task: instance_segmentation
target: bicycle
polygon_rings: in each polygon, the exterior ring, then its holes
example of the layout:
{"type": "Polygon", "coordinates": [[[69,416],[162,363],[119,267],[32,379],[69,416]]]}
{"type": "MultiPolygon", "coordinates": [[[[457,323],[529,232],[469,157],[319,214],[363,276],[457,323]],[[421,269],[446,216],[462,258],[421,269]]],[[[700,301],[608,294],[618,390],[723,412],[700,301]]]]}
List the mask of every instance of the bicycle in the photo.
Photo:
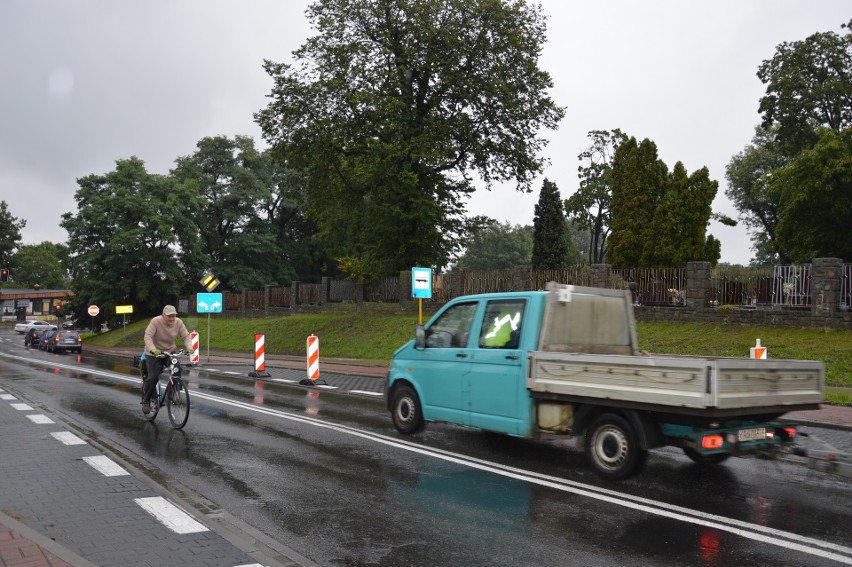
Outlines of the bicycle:
{"type": "MultiPolygon", "coordinates": [[[[190,409],[190,401],[187,387],[181,378],[182,368],[177,356],[191,354],[183,348],[173,353],[162,353],[156,357],[166,362],[156,384],[156,394],[150,401],[152,410],[145,416],[148,421],[153,422],[162,406],[166,406],[171,424],[176,429],[183,428],[187,422],[190,409]]],[[[144,383],[147,376],[147,365],[144,359],[140,357],[140,373],[143,385],[143,402],[144,400],[144,383]]],[[[149,353],[145,356],[153,356],[149,353]]]]}

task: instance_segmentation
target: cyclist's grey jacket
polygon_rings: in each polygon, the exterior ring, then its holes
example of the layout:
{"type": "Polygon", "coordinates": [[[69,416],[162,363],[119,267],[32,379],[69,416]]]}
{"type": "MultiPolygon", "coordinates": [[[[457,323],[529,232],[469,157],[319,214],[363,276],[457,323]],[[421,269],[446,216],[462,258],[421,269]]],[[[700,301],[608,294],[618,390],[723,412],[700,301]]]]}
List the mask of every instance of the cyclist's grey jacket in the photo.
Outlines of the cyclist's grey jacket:
{"type": "Polygon", "coordinates": [[[181,336],[188,351],[192,351],[192,346],[189,332],[181,319],[177,318],[172,326],[168,326],[163,316],[161,315],[153,318],[146,329],[144,334],[145,352],[149,352],[155,348],[165,352],[175,351],[176,347],[176,338],[181,336]]]}

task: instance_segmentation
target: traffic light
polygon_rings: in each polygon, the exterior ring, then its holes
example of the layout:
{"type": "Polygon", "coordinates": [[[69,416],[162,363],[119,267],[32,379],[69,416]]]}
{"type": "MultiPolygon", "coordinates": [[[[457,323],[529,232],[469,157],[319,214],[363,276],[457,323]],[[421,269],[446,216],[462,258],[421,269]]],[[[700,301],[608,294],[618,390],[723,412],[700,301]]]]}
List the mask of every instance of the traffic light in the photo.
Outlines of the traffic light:
{"type": "Polygon", "coordinates": [[[0,270],[0,282],[8,282],[9,275],[9,271],[7,268],[3,268],[1,269],[0,270]]]}

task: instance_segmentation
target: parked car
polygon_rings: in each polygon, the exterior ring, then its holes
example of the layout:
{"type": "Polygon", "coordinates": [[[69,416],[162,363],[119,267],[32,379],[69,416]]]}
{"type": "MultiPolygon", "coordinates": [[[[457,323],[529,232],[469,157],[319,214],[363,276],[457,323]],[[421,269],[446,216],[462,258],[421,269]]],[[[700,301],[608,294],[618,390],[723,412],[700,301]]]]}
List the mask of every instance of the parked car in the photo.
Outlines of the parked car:
{"type": "Polygon", "coordinates": [[[40,350],[47,350],[48,343],[53,337],[57,332],[55,328],[50,330],[45,331],[43,335],[40,337],[39,341],[38,346],[40,350]]]}
{"type": "Polygon", "coordinates": [[[14,330],[19,333],[23,334],[34,328],[37,328],[43,330],[54,330],[58,327],[46,321],[38,320],[28,320],[15,324],[14,330]]]}
{"type": "Polygon", "coordinates": [[[63,352],[67,350],[74,351],[78,353],[82,352],[82,337],[77,331],[71,330],[61,330],[54,333],[48,341],[46,348],[49,352],[63,352]]]}
{"type": "Polygon", "coordinates": [[[41,337],[45,331],[37,328],[33,328],[26,333],[24,339],[24,346],[30,347],[31,345],[38,346],[38,342],[41,337]]]}

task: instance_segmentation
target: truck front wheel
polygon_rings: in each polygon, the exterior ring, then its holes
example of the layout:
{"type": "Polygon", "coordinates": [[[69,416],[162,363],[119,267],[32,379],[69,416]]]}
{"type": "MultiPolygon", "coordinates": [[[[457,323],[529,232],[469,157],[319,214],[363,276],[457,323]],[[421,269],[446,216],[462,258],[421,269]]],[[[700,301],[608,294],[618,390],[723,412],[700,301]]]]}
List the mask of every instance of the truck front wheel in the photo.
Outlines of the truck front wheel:
{"type": "Polygon", "coordinates": [[[595,420],[585,435],[585,447],[586,455],[590,465],[598,476],[606,480],[622,480],[639,471],[644,464],[647,456],[647,451],[641,449],[635,431],[629,422],[619,415],[606,413],[600,416],[595,420]]]}
{"type": "Polygon", "coordinates": [[[410,386],[401,386],[393,393],[391,411],[394,425],[399,432],[405,434],[413,434],[423,429],[424,424],[420,402],[417,394],[410,386]]]}

